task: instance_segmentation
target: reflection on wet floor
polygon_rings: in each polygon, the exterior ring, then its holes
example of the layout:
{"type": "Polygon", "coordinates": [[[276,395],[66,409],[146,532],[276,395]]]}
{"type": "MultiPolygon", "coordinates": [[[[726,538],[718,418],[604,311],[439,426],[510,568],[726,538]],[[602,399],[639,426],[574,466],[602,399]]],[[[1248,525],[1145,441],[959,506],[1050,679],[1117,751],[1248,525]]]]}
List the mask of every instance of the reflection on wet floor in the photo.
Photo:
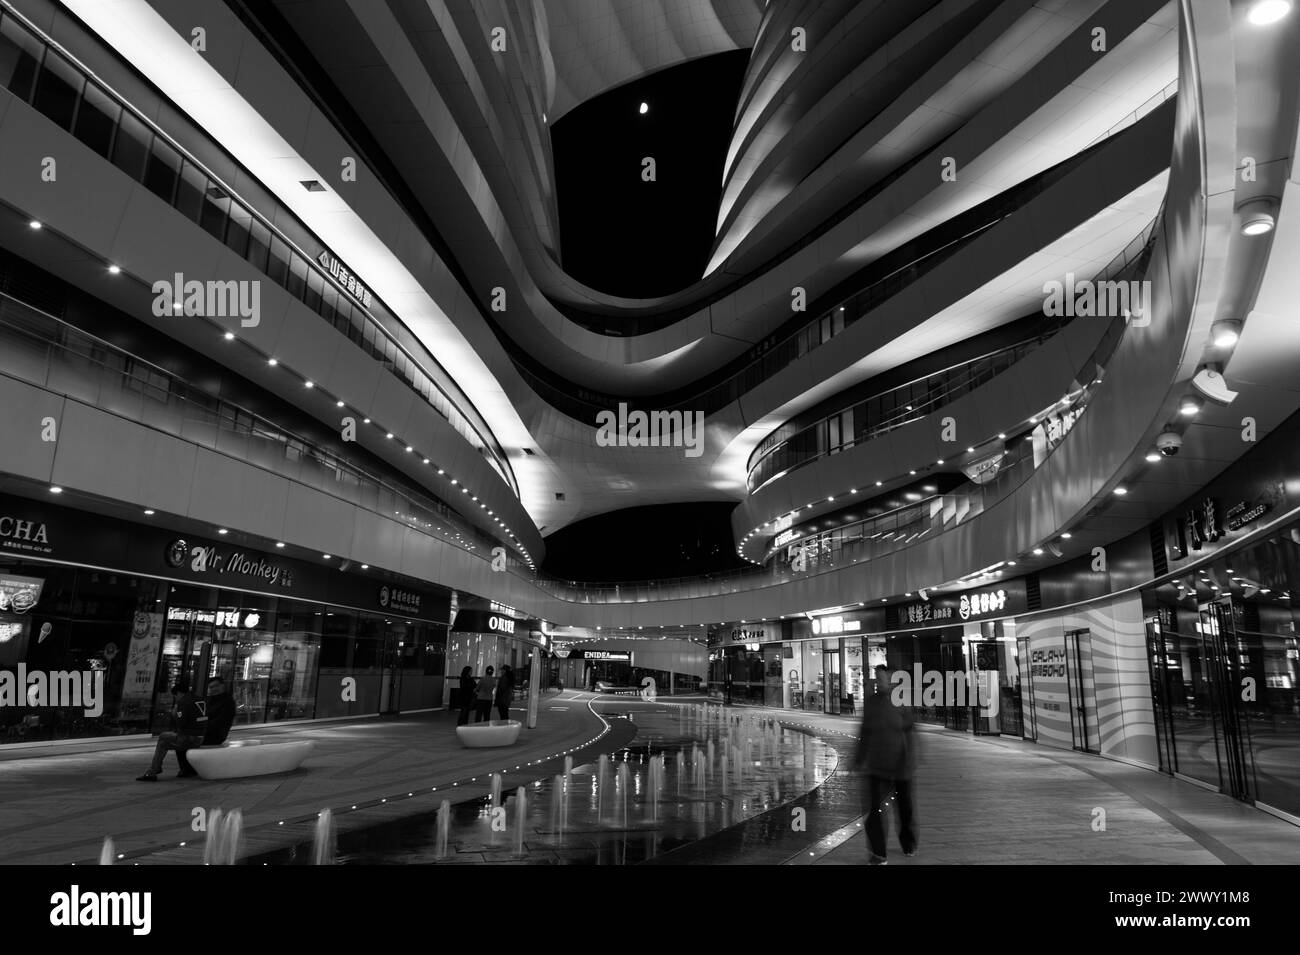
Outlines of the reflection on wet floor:
{"type": "MultiPolygon", "coordinates": [[[[727,713],[714,706],[630,706],[626,716],[636,724],[638,734],[625,749],[516,790],[503,792],[497,778],[488,797],[454,805],[445,802],[441,810],[337,836],[337,864],[507,863],[619,865],[640,863],[707,837],[782,804],[820,785],[834,771],[837,754],[816,738],[759,715],[727,713]]],[[[248,860],[254,864],[306,864],[322,856],[321,847],[304,844],[248,860]]]]}

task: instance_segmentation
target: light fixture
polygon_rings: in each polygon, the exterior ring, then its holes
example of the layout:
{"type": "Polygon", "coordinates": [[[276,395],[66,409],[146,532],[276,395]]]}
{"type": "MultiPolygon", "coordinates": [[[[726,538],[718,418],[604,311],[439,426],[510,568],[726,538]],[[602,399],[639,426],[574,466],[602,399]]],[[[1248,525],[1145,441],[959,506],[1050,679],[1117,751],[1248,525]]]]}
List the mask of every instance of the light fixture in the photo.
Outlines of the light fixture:
{"type": "Polygon", "coordinates": [[[1241,323],[1236,321],[1222,321],[1212,324],[1212,339],[1215,347],[1224,348],[1230,347],[1236,344],[1239,338],[1241,323]]]}
{"type": "Polygon", "coordinates": [[[1237,207],[1236,211],[1240,219],[1240,230],[1242,235],[1250,237],[1266,234],[1272,231],[1275,225],[1274,210],[1276,206],[1276,200],[1272,197],[1259,197],[1244,202],[1237,207]]]}
{"type": "Polygon", "coordinates": [[[424,458],[422,463],[426,465],[427,465],[431,462],[428,458],[424,458]]]}
{"type": "Polygon", "coordinates": [[[307,191],[312,193],[325,192],[327,188],[318,180],[312,179],[300,181],[300,183],[307,191]]]}
{"type": "Polygon", "coordinates": [[[304,386],[309,389],[314,388],[314,382],[310,380],[304,381],[304,386]]]}
{"type": "Polygon", "coordinates": [[[648,113],[648,103],[644,102],[644,101],[640,103],[639,112],[642,116],[648,113]]]}
{"type": "Polygon", "coordinates": [[[879,487],[883,485],[883,481],[878,480],[875,482],[875,486],[879,487]]]}
{"type": "Polygon", "coordinates": [[[1192,394],[1181,398],[1179,410],[1182,415],[1188,417],[1195,416],[1201,409],[1203,405],[1203,401],[1192,394]]]}
{"type": "Polygon", "coordinates": [[[1128,494],[1127,488],[1120,486],[1114,489],[1114,494],[1121,496],[1128,494]]]}
{"type": "Polygon", "coordinates": [[[386,434],[386,439],[391,439],[394,437],[393,433],[389,432],[387,433],[386,434]]]}
{"type": "Polygon", "coordinates": [[[1237,397],[1238,393],[1230,390],[1217,365],[1207,365],[1196,374],[1192,381],[1193,388],[1206,397],[1220,404],[1226,405],[1231,403],[1237,397]]]}
{"type": "Polygon", "coordinates": [[[1005,440],[1006,438],[1006,434],[1004,433],[999,433],[997,436],[999,440],[1005,440]]]}
{"type": "Polygon", "coordinates": [[[1041,556],[1044,552],[1042,548],[1034,548],[1033,552],[1035,556],[1041,556]]]}
{"type": "Polygon", "coordinates": [[[273,357],[268,360],[268,365],[274,367],[278,365],[278,360],[273,357]]]}
{"type": "Polygon", "coordinates": [[[1248,15],[1249,22],[1253,25],[1260,26],[1270,25],[1284,18],[1291,10],[1291,0],[1259,0],[1251,9],[1248,15]]]}
{"type": "Polygon", "coordinates": [[[331,555],[329,554],[323,554],[323,559],[327,560],[331,559],[331,555]]]}
{"type": "Polygon", "coordinates": [[[31,220],[28,227],[34,230],[38,230],[42,228],[42,223],[37,220],[31,220]]]}
{"type": "Polygon", "coordinates": [[[59,486],[51,486],[48,491],[53,494],[60,494],[63,492],[63,488],[59,486]]]}
{"type": "Polygon", "coordinates": [[[224,535],[228,534],[228,530],[224,528],[221,528],[216,532],[220,535],[224,535]]]}
{"type": "Polygon", "coordinates": [[[336,406],[340,408],[344,407],[344,401],[340,400],[336,402],[336,406]]]}
{"type": "Polygon", "coordinates": [[[121,269],[117,264],[113,264],[109,266],[108,270],[111,274],[116,275],[121,273],[121,269]]]}
{"type": "Polygon", "coordinates": [[[1072,539],[1072,533],[1068,532],[1063,532],[1060,536],[1064,539],[1072,539]]]}
{"type": "Polygon", "coordinates": [[[275,547],[279,549],[282,549],[287,545],[283,542],[276,542],[275,547]]]}
{"type": "Polygon", "coordinates": [[[142,512],[147,516],[151,516],[155,514],[155,511],[152,509],[146,509],[142,512]]]}
{"type": "Polygon", "coordinates": [[[409,453],[413,451],[413,447],[411,446],[406,446],[405,449],[406,452],[409,453]]]}
{"type": "Polygon", "coordinates": [[[1011,560],[1007,562],[1008,566],[1016,566],[1017,561],[1011,560]]]}
{"type": "Polygon", "coordinates": [[[1153,450],[1148,452],[1145,456],[1145,460],[1150,463],[1155,463],[1161,461],[1161,456],[1159,452],[1153,450]]]}
{"type": "Polygon", "coordinates": [[[363,423],[365,424],[369,424],[371,423],[371,419],[367,417],[363,419],[363,423]]]}
{"type": "Polygon", "coordinates": [[[228,341],[234,340],[235,336],[233,333],[228,331],[224,335],[224,339],[228,341]]]}

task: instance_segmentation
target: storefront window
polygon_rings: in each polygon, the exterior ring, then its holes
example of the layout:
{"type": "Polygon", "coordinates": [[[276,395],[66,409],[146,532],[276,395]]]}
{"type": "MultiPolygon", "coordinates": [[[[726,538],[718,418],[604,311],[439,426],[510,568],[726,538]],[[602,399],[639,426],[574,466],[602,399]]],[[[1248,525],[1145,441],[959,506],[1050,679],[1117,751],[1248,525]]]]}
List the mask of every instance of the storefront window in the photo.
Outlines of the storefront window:
{"type": "Polygon", "coordinates": [[[268,721],[312,718],[315,714],[316,684],[321,651],[324,611],[319,605],[282,599],[276,616],[274,652],[269,685],[268,721]]]}

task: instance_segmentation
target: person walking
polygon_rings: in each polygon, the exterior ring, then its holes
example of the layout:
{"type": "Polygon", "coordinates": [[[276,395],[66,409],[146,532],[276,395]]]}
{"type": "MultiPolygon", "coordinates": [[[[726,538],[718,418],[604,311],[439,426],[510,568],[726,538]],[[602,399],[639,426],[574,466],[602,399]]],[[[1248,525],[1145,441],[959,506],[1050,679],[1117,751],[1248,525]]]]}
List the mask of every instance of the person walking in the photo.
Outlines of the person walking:
{"type": "Polygon", "coordinates": [[[501,721],[508,721],[510,704],[513,698],[514,682],[514,676],[513,669],[508,665],[503,665],[495,693],[495,704],[501,721]]]}
{"type": "Polygon", "coordinates": [[[179,682],[172,687],[173,703],[172,715],[174,730],[160,733],[150,768],[137,781],[155,782],[163,767],[163,762],[168,751],[173,750],[177,751],[180,770],[177,775],[181,777],[196,776],[197,772],[180,761],[186,750],[202,746],[203,732],[199,722],[203,715],[187,686],[179,682]]]}
{"type": "Polygon", "coordinates": [[[494,675],[494,667],[488,666],[484,676],[478,681],[476,695],[476,711],[475,722],[491,721],[491,713],[497,681],[494,675]]]}
{"type": "Polygon", "coordinates": [[[460,710],[457,725],[468,725],[471,709],[473,708],[476,682],[472,675],[471,666],[463,666],[459,680],[459,696],[460,710]]]}
{"type": "Polygon", "coordinates": [[[868,777],[863,791],[863,804],[870,855],[869,865],[887,865],[887,835],[884,824],[884,812],[892,797],[896,808],[899,839],[904,855],[910,856],[915,853],[918,839],[914,808],[914,781],[916,766],[916,733],[910,710],[891,701],[891,685],[888,668],[882,665],[875,667],[875,692],[864,701],[863,718],[855,760],[855,767],[868,777]]]}

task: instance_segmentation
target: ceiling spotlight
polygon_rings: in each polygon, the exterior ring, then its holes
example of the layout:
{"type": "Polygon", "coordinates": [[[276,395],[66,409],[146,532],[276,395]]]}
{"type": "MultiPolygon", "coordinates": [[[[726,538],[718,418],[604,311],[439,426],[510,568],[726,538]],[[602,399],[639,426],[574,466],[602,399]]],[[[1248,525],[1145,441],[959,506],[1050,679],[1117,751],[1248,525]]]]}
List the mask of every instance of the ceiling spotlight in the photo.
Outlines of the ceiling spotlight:
{"type": "Polygon", "coordinates": [[[1145,460],[1150,463],[1155,463],[1161,461],[1161,456],[1159,452],[1155,451],[1150,451],[1145,456],[1145,460]]]}
{"type": "Polygon", "coordinates": [[[1004,433],[999,433],[997,436],[999,440],[1005,440],[1006,438],[1006,434],[1004,433]]]}
{"type": "Polygon", "coordinates": [[[648,113],[648,103],[644,102],[644,101],[640,103],[639,112],[642,116],[648,113]]]}
{"type": "Polygon", "coordinates": [[[1237,343],[1241,326],[1241,322],[1231,321],[1222,321],[1212,324],[1212,339],[1215,347],[1224,348],[1231,347],[1237,343]]]}
{"type": "Polygon", "coordinates": [[[1182,415],[1188,417],[1194,416],[1200,411],[1203,404],[1202,400],[1194,396],[1188,395],[1181,400],[1179,410],[1182,415]]]}
{"type": "Polygon", "coordinates": [[[304,384],[305,387],[309,389],[314,388],[314,384],[311,380],[307,380],[304,384]]]}
{"type": "Polygon", "coordinates": [[[274,367],[278,365],[278,360],[275,358],[269,358],[268,361],[268,365],[274,367]]]}
{"type": "Polygon", "coordinates": [[[1060,536],[1064,539],[1072,539],[1072,533],[1068,532],[1063,532],[1060,536]]]}
{"type": "Polygon", "coordinates": [[[1290,12],[1292,4],[1290,0],[1259,0],[1251,9],[1248,15],[1249,22],[1253,25],[1262,26],[1277,22],[1283,18],[1290,12]]]}
{"type": "Polygon", "coordinates": [[[34,230],[38,230],[42,228],[42,223],[37,220],[31,220],[28,227],[34,230]]]}
{"type": "Polygon", "coordinates": [[[394,437],[393,433],[389,432],[387,433],[386,434],[386,439],[391,439],[394,437]]]}
{"type": "Polygon", "coordinates": [[[224,535],[228,534],[228,530],[224,528],[221,528],[216,532],[220,535],[224,535]]]}
{"type": "Polygon", "coordinates": [[[48,491],[53,494],[60,494],[63,492],[63,488],[59,486],[51,486],[48,491]]]}
{"type": "Polygon", "coordinates": [[[147,516],[151,516],[155,514],[155,511],[152,509],[145,509],[143,513],[147,516]]]}
{"type": "Polygon", "coordinates": [[[1238,206],[1236,211],[1240,218],[1240,232],[1246,236],[1256,236],[1265,234],[1272,231],[1275,225],[1274,210],[1276,206],[1276,200],[1272,197],[1259,197],[1245,202],[1238,206]]]}
{"type": "Polygon", "coordinates": [[[340,408],[344,407],[344,401],[340,400],[336,402],[336,406],[340,408]]]}
{"type": "Polygon", "coordinates": [[[121,269],[118,265],[114,264],[109,266],[108,270],[110,273],[116,275],[121,273],[121,269]]]}
{"type": "Polygon", "coordinates": [[[1114,489],[1114,494],[1122,496],[1128,494],[1127,488],[1120,486],[1114,489]]]}
{"type": "Polygon", "coordinates": [[[1041,547],[1033,550],[1034,555],[1041,556],[1044,552],[1041,547]]]}
{"type": "Polygon", "coordinates": [[[371,419],[367,417],[368,418],[364,418],[363,423],[365,424],[369,424],[371,423],[371,419]]]}
{"type": "Polygon", "coordinates": [[[225,340],[229,341],[234,340],[235,336],[233,333],[228,331],[224,335],[225,340]]]}
{"type": "Polygon", "coordinates": [[[279,549],[283,549],[286,545],[282,542],[276,542],[275,547],[279,549]]]}

